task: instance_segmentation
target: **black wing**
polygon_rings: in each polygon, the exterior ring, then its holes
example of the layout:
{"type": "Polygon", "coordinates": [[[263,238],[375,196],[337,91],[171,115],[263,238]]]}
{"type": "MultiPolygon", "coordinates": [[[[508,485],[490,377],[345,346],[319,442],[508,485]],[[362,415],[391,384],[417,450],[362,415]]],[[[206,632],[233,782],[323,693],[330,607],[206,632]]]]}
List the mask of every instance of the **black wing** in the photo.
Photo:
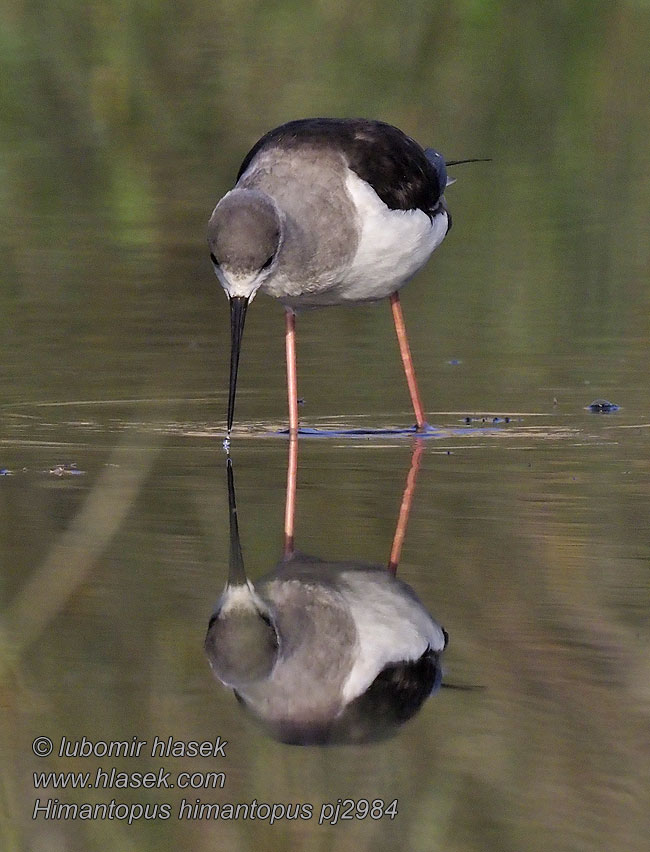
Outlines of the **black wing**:
{"type": "Polygon", "coordinates": [[[323,147],[341,151],[351,169],[371,186],[388,208],[404,210],[419,209],[430,215],[435,212],[445,188],[440,171],[428,157],[420,145],[396,127],[380,121],[361,119],[312,118],[289,122],[265,134],[247,154],[240,168],[237,179],[245,172],[256,155],[262,150],[278,147],[288,150],[304,147],[323,147]]]}

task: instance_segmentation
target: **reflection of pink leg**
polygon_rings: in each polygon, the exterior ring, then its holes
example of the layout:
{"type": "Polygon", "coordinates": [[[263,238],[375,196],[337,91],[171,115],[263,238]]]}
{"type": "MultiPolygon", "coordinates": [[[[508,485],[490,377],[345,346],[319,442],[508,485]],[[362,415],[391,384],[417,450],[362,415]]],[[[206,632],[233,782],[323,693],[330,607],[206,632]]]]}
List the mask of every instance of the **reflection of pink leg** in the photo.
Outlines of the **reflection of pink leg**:
{"type": "Polygon", "coordinates": [[[415,444],[409,472],[407,478],[392,546],[388,564],[388,571],[395,576],[398,566],[409,517],[424,446],[420,438],[415,444]]]}
{"type": "Polygon", "coordinates": [[[398,292],[394,292],[390,297],[391,308],[399,346],[409,391],[416,419],[417,427],[420,431],[427,425],[416,379],[414,367],[407,336],[398,292]]]}
{"type": "Polygon", "coordinates": [[[298,446],[297,438],[291,434],[289,444],[289,451],[285,508],[284,537],[284,555],[286,559],[293,554],[294,548],[294,533],[295,511],[297,476],[298,446]]]}
{"type": "Polygon", "coordinates": [[[289,408],[289,429],[291,437],[297,435],[298,423],[297,382],[296,354],[295,341],[295,313],[288,307],[285,311],[285,339],[287,374],[288,400],[289,408]]]}

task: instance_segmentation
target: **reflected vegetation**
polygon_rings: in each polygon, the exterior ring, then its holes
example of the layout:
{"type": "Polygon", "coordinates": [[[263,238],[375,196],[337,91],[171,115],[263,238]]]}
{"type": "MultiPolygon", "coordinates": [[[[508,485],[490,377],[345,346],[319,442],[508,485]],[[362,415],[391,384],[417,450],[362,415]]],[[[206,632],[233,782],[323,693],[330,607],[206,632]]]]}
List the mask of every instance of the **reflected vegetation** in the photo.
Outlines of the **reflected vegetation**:
{"type": "Polygon", "coordinates": [[[296,497],[298,440],[290,440],[285,519],[285,545],[283,558],[273,571],[253,583],[247,579],[240,543],[232,461],[227,460],[230,549],[228,580],[209,623],[204,646],[214,674],[277,740],[302,745],[369,742],[387,738],[416,713],[426,698],[442,684],[441,655],[447,643],[447,634],[429,615],[410,586],[395,577],[409,515],[417,471],[423,449],[421,443],[416,444],[387,568],[353,561],[327,561],[299,552],[294,545],[294,520],[296,497]]]}

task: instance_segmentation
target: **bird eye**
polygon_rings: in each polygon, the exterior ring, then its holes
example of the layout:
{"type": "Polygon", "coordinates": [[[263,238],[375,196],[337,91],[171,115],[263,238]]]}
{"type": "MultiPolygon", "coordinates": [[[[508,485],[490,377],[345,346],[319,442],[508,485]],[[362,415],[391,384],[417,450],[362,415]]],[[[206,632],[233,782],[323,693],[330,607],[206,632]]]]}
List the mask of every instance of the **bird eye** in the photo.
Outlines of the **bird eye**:
{"type": "Polygon", "coordinates": [[[261,268],[262,269],[267,269],[272,263],[274,259],[274,255],[271,255],[264,263],[261,268]]]}
{"type": "Polygon", "coordinates": [[[212,262],[215,266],[219,266],[219,263],[215,255],[211,251],[210,256],[212,262]]]}

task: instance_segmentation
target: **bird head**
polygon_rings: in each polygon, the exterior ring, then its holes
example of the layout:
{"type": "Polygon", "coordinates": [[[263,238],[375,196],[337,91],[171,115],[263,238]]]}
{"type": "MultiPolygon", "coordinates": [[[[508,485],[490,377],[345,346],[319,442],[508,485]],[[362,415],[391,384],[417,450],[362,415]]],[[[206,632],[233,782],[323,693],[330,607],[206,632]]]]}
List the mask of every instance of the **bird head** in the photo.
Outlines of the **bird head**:
{"type": "Polygon", "coordinates": [[[229,515],[230,546],[228,580],[209,623],[204,645],[211,667],[216,675],[224,684],[237,688],[259,681],[269,676],[275,664],[280,649],[280,638],[274,614],[269,604],[258,594],[246,575],[239,535],[232,459],[228,456],[226,463],[229,515]]]}
{"type": "Polygon", "coordinates": [[[282,242],[282,218],[278,207],[271,197],[261,191],[239,188],[235,188],[224,196],[217,205],[209,221],[207,236],[211,259],[217,276],[229,299],[231,311],[231,352],[230,385],[227,419],[227,433],[229,438],[234,416],[234,407],[239,357],[247,307],[264,281],[273,274],[282,242]]]}
{"type": "Polygon", "coordinates": [[[207,235],[211,258],[217,277],[229,298],[244,298],[250,303],[258,289],[272,272],[281,243],[282,231],[280,211],[271,197],[261,191],[236,188],[228,193],[219,201],[209,221],[207,235]]]}
{"type": "Polygon", "coordinates": [[[258,595],[251,584],[247,583],[227,586],[210,621],[205,640],[205,649],[212,669],[221,682],[234,688],[241,688],[267,678],[273,669],[279,652],[280,641],[273,614],[268,606],[258,595]]]}

